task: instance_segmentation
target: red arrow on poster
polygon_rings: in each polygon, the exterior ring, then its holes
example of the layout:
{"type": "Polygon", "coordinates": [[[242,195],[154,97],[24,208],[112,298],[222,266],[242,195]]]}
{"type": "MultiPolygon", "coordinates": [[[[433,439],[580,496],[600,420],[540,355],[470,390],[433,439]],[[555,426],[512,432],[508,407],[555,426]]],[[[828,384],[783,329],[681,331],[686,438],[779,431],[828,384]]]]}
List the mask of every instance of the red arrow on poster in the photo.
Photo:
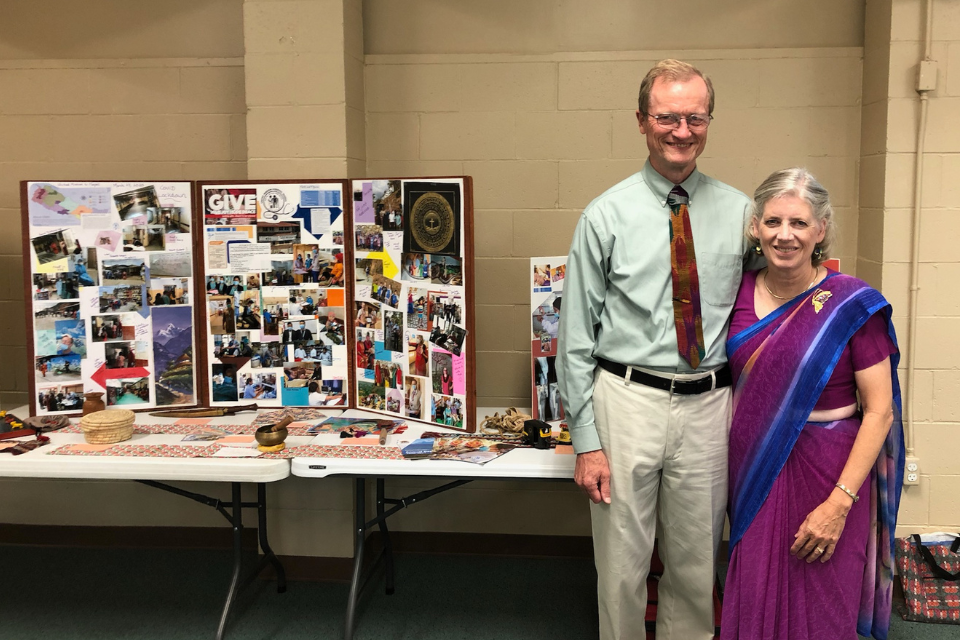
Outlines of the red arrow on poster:
{"type": "Polygon", "coordinates": [[[105,364],[94,373],[89,378],[101,387],[106,388],[106,381],[111,379],[132,378],[137,378],[149,376],[149,372],[146,368],[138,367],[108,369],[105,364]]]}

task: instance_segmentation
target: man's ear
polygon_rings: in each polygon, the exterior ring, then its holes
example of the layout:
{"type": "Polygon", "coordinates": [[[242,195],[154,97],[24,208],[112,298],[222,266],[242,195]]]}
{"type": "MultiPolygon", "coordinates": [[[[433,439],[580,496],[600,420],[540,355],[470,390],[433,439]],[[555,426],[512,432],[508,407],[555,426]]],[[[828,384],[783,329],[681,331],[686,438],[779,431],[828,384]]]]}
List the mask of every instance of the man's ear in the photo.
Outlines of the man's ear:
{"type": "Polygon", "coordinates": [[[647,135],[646,126],[646,119],[642,113],[638,110],[636,110],[635,114],[638,122],[639,128],[642,134],[647,135]]]}

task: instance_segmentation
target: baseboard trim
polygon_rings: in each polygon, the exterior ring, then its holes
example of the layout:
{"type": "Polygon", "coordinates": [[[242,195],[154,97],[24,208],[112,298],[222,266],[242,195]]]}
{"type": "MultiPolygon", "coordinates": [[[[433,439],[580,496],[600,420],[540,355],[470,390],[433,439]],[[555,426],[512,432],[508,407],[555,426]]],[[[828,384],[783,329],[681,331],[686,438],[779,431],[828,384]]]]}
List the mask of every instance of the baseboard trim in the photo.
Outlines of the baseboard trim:
{"type": "MultiPolygon", "coordinates": [[[[227,527],[101,526],[81,526],[14,524],[0,524],[0,544],[65,547],[106,548],[228,549],[233,547],[232,529],[227,527]]],[[[242,534],[242,545],[245,550],[257,551],[257,528],[245,528],[242,534]]]]}

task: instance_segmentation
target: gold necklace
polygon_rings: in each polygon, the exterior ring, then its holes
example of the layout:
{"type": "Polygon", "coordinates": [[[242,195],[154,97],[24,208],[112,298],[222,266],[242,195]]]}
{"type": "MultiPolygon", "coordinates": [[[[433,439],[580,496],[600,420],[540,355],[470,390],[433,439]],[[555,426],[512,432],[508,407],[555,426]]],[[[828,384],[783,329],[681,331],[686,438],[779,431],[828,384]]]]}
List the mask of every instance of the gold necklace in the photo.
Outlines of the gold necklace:
{"type": "MultiPolygon", "coordinates": [[[[793,298],[800,294],[789,296],[780,296],[774,293],[769,287],[767,283],[767,275],[768,271],[765,271],[763,275],[763,283],[766,290],[773,298],[780,300],[788,300],[793,298]]],[[[809,290],[817,281],[819,273],[819,266],[816,268],[814,278],[804,291],[809,290]]]]}

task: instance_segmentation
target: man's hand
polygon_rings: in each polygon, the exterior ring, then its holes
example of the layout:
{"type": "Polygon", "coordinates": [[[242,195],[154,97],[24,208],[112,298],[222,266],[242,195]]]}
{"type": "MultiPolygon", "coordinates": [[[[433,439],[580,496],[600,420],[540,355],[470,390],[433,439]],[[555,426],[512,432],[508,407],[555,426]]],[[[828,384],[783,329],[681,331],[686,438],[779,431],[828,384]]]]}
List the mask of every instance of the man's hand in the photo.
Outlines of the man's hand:
{"type": "Polygon", "coordinates": [[[577,455],[574,478],[577,485],[581,487],[592,501],[598,504],[602,501],[607,504],[611,504],[610,491],[610,473],[607,459],[602,450],[581,453],[577,455]]]}

